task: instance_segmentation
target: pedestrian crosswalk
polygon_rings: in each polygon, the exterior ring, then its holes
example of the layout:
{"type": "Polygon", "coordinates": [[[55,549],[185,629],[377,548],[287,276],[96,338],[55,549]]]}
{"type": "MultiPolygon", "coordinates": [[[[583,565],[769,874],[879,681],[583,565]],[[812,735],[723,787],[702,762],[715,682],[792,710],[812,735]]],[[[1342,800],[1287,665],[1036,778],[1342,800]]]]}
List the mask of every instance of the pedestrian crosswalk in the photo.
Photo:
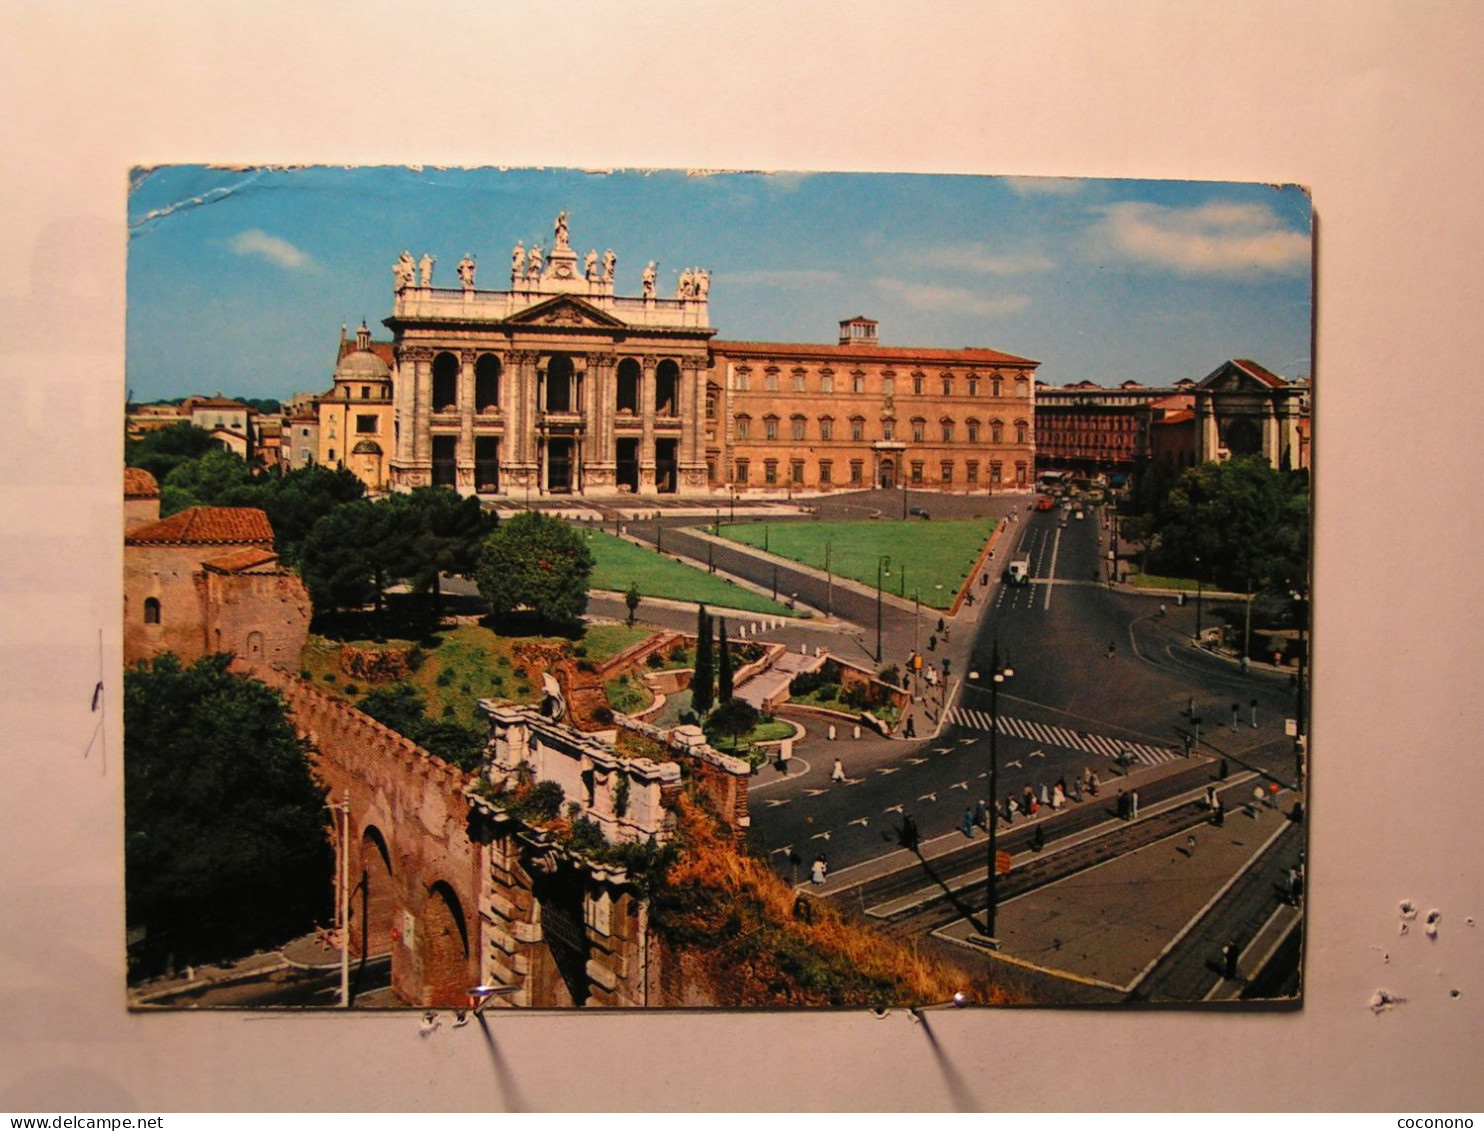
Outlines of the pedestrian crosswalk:
{"type": "MultiPolygon", "coordinates": [[[[999,715],[999,733],[1074,750],[1102,755],[1116,761],[1125,752],[1131,760],[1153,766],[1183,758],[1183,752],[1179,749],[1138,743],[1037,722],[999,715]]],[[[992,729],[988,712],[956,706],[947,713],[949,722],[987,732],[992,729]]]]}

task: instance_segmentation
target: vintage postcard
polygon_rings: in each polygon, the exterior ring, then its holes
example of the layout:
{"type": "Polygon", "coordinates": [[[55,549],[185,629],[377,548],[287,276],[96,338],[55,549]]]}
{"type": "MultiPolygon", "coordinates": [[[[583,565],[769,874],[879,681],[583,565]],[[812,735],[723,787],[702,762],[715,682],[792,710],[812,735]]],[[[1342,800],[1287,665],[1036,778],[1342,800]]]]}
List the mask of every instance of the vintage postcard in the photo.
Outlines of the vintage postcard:
{"type": "Polygon", "coordinates": [[[1313,226],[1309,195],[1298,185],[780,172],[175,166],[135,170],[130,184],[124,562],[126,872],[130,999],[133,1008],[743,1008],[1302,1001],[1308,738],[1313,226]]]}

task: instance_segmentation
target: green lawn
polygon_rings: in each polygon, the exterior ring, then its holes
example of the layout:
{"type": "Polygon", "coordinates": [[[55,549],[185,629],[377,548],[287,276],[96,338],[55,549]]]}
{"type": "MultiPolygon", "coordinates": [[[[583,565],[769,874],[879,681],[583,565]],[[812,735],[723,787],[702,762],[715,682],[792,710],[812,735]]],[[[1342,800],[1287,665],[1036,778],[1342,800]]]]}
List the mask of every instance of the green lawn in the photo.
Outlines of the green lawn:
{"type": "MultiPolygon", "coordinates": [[[[766,597],[731,583],[718,575],[713,575],[606,533],[588,530],[584,532],[596,563],[590,582],[591,588],[623,592],[635,581],[642,596],[673,599],[778,616],[798,615],[766,597]]],[[[636,615],[643,616],[642,603],[636,615]]]]}
{"type": "Polygon", "coordinates": [[[883,554],[891,559],[883,568],[882,589],[910,600],[917,592],[924,606],[948,608],[994,528],[997,520],[974,519],[938,521],[904,520],[722,524],[721,536],[822,570],[826,568],[826,542],[830,545],[829,566],[835,574],[875,587],[878,561],[883,554]]]}

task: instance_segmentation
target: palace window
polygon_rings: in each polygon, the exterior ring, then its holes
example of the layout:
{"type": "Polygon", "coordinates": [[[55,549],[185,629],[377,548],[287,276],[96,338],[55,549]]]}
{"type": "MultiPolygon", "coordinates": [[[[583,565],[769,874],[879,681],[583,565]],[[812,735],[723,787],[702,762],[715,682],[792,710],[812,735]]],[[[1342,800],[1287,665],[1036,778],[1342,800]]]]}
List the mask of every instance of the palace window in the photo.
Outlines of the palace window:
{"type": "Polygon", "coordinates": [[[979,380],[977,376],[971,376],[967,379],[968,393],[969,396],[977,396],[979,393],[979,380]]]}
{"type": "Polygon", "coordinates": [[[882,439],[886,441],[894,441],[894,420],[890,419],[886,419],[882,421],[882,439]]]}
{"type": "Polygon", "coordinates": [[[824,486],[832,485],[832,462],[828,460],[822,460],[819,464],[819,485],[824,486]]]}
{"type": "Polygon", "coordinates": [[[745,369],[740,369],[736,371],[736,390],[744,392],[749,391],[749,371],[745,369]]]}
{"type": "Polygon", "coordinates": [[[943,396],[953,396],[953,379],[949,376],[944,376],[941,381],[942,393],[943,396]]]}
{"type": "Polygon", "coordinates": [[[940,465],[940,480],[943,485],[951,485],[953,481],[953,463],[950,461],[943,461],[940,465]]]}
{"type": "Polygon", "coordinates": [[[145,599],[143,603],[143,623],[148,624],[161,624],[161,605],[158,599],[151,597],[145,599]]]}
{"type": "Polygon", "coordinates": [[[779,418],[771,415],[764,418],[764,438],[767,440],[778,440],[778,430],[779,418]]]}
{"type": "Polygon", "coordinates": [[[829,370],[823,370],[820,375],[820,384],[821,392],[826,393],[834,393],[834,388],[833,373],[829,370]]]}
{"type": "Polygon", "coordinates": [[[990,424],[991,442],[996,444],[1003,443],[1003,422],[994,419],[990,424]]]}
{"type": "Polygon", "coordinates": [[[911,481],[915,484],[920,484],[923,482],[924,468],[924,463],[920,461],[913,461],[911,465],[911,481]]]}
{"type": "Polygon", "coordinates": [[[999,461],[991,461],[991,485],[999,485],[1003,482],[1002,475],[1002,463],[999,461]]]}
{"type": "Polygon", "coordinates": [[[716,419],[719,388],[711,384],[706,385],[705,405],[704,410],[706,419],[711,420],[716,419]]]}
{"type": "Polygon", "coordinates": [[[940,422],[941,428],[942,442],[949,443],[953,441],[954,437],[954,422],[951,420],[944,420],[940,422]]]}
{"type": "Polygon", "coordinates": [[[826,416],[820,418],[818,423],[819,427],[819,439],[822,441],[831,441],[833,438],[833,418],[826,416]]]}
{"type": "Polygon", "coordinates": [[[764,467],[765,473],[764,480],[766,485],[776,485],[777,481],[778,460],[766,460],[764,467]]]}
{"type": "Polygon", "coordinates": [[[750,432],[751,420],[749,416],[745,415],[739,415],[735,421],[735,429],[736,439],[741,440],[746,440],[750,438],[750,432]]]}
{"type": "Polygon", "coordinates": [[[765,391],[777,391],[779,387],[778,382],[778,374],[776,370],[768,370],[765,375],[765,391]]]}
{"type": "Polygon", "coordinates": [[[433,363],[432,372],[432,410],[436,412],[453,410],[457,407],[458,393],[458,381],[460,369],[458,358],[453,353],[443,352],[438,354],[433,363]]]}
{"type": "Polygon", "coordinates": [[[863,482],[863,461],[859,460],[852,460],[850,463],[850,482],[852,486],[860,486],[863,482]]]}
{"type": "Polygon", "coordinates": [[[972,485],[977,485],[979,482],[979,462],[976,460],[970,460],[966,462],[966,482],[972,485]]]}
{"type": "Polygon", "coordinates": [[[791,417],[791,438],[796,441],[801,441],[805,439],[806,433],[806,418],[801,415],[795,415],[791,417]]]}
{"type": "Polygon", "coordinates": [[[883,376],[883,394],[889,396],[895,394],[895,380],[894,376],[883,376]]]}
{"type": "Polygon", "coordinates": [[[1028,434],[1028,424],[1024,421],[1017,421],[1015,425],[1016,439],[1016,443],[1023,444],[1027,442],[1028,434]]]}
{"type": "Polygon", "coordinates": [[[979,441],[980,428],[978,420],[972,418],[966,422],[967,436],[968,443],[976,443],[979,441]]]}
{"type": "Polygon", "coordinates": [[[852,391],[857,394],[865,393],[865,377],[863,373],[854,373],[852,376],[852,391]]]}
{"type": "Polygon", "coordinates": [[[1002,379],[997,375],[992,378],[991,385],[991,396],[997,398],[1002,396],[1002,379]]]}
{"type": "Polygon", "coordinates": [[[912,437],[914,442],[921,442],[925,440],[925,429],[926,421],[922,418],[914,418],[911,422],[912,430],[912,437]]]}
{"type": "Polygon", "coordinates": [[[791,479],[794,486],[801,486],[804,484],[804,474],[805,466],[803,460],[796,460],[791,462],[791,479]]]}
{"type": "Polygon", "coordinates": [[[1029,395],[1029,381],[1023,376],[1016,378],[1016,386],[1015,395],[1023,399],[1029,395]]]}
{"type": "Polygon", "coordinates": [[[860,441],[864,439],[865,419],[860,417],[851,417],[850,422],[851,439],[854,441],[860,441]]]}
{"type": "Polygon", "coordinates": [[[498,408],[499,396],[500,361],[495,355],[485,354],[479,357],[475,367],[475,403],[478,412],[489,412],[498,408]]]}
{"type": "Polygon", "coordinates": [[[798,369],[793,371],[792,375],[793,379],[793,390],[796,392],[804,392],[806,389],[806,373],[803,369],[798,369]]]}
{"type": "Polygon", "coordinates": [[[1020,486],[1025,486],[1027,482],[1027,464],[1023,461],[1016,462],[1016,483],[1020,486]]]}
{"type": "Polygon", "coordinates": [[[914,374],[912,378],[913,392],[914,395],[920,395],[923,393],[924,379],[921,374],[914,374]]]}
{"type": "Polygon", "coordinates": [[[740,459],[735,462],[734,482],[741,485],[747,485],[749,477],[749,461],[745,459],[740,459]]]}

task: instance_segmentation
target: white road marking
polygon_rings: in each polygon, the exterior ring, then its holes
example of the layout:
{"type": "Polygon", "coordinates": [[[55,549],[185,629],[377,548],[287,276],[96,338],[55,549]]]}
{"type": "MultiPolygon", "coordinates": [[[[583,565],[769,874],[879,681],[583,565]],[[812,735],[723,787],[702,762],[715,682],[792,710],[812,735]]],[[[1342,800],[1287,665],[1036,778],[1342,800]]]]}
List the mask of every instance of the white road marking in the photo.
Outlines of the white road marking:
{"type": "Polygon", "coordinates": [[[791,799],[784,799],[780,800],[774,799],[765,799],[765,803],[770,807],[776,807],[789,804],[791,799]]]}

